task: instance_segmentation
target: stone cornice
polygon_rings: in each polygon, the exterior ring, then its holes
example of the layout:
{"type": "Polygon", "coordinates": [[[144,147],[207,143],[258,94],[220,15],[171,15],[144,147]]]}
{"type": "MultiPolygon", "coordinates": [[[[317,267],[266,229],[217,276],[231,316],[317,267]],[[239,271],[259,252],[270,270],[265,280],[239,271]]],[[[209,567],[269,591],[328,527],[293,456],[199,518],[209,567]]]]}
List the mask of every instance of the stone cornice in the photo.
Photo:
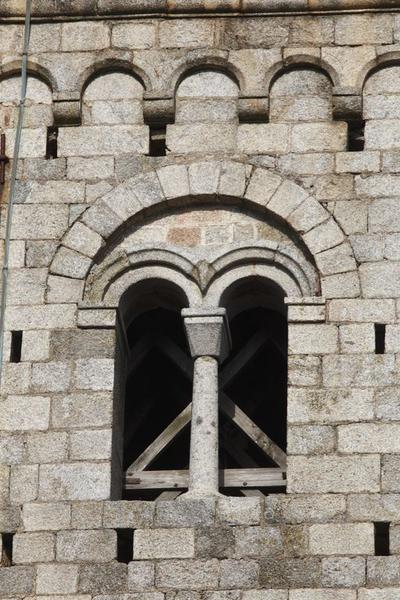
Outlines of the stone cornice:
{"type": "MultiPolygon", "coordinates": [[[[33,0],[32,7],[33,19],[92,17],[93,18],[108,18],[124,16],[128,17],[153,16],[157,15],[162,16],[233,15],[282,14],[301,13],[348,12],[395,10],[399,10],[399,0],[62,0],[33,0]]],[[[25,10],[25,0],[0,0],[0,18],[23,18],[25,10]]]]}

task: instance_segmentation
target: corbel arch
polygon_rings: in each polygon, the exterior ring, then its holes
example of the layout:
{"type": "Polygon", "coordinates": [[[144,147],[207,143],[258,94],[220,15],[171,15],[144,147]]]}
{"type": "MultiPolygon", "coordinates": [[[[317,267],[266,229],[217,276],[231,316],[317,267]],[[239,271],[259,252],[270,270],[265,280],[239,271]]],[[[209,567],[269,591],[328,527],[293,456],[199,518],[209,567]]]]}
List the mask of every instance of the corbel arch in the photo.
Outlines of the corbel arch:
{"type": "MultiPolygon", "coordinates": [[[[50,70],[36,62],[28,61],[27,70],[28,76],[37,78],[48,86],[53,93],[57,91],[57,84],[55,79],[52,75],[50,70]]],[[[21,73],[21,60],[14,60],[6,63],[0,66],[0,81],[10,77],[20,77],[21,73]]]]}
{"type": "Polygon", "coordinates": [[[216,71],[221,73],[233,80],[241,92],[246,87],[245,76],[239,68],[225,57],[207,54],[203,56],[196,56],[192,58],[189,56],[187,60],[176,69],[172,76],[171,81],[170,88],[175,96],[180,84],[188,77],[196,73],[204,71],[216,71]]]}
{"type": "Polygon", "coordinates": [[[283,74],[296,69],[310,69],[319,71],[326,76],[334,87],[340,85],[340,79],[338,73],[329,63],[322,59],[314,56],[303,54],[296,54],[298,55],[289,56],[284,60],[274,64],[269,68],[266,74],[266,88],[269,93],[274,82],[283,74]]]}
{"type": "Polygon", "coordinates": [[[378,56],[365,64],[359,74],[358,79],[357,86],[362,92],[368,79],[374,74],[378,71],[387,67],[396,66],[400,66],[400,51],[395,51],[391,52],[388,52],[378,56]]]}
{"type": "Polygon", "coordinates": [[[81,91],[81,98],[82,98],[88,85],[99,76],[112,73],[123,73],[131,76],[137,80],[142,85],[145,92],[151,92],[153,87],[150,78],[144,70],[128,61],[127,60],[111,58],[105,58],[94,63],[84,70],[79,76],[79,88],[81,91]]]}
{"type": "MultiPolygon", "coordinates": [[[[100,277],[114,281],[116,274],[132,268],[132,259],[122,252],[119,265],[109,248],[118,248],[118,243],[133,226],[138,227],[148,217],[175,207],[183,207],[195,201],[202,206],[217,202],[219,207],[234,200],[237,206],[253,211],[261,217],[271,215],[295,234],[322,281],[323,294],[323,278],[337,275],[343,271],[339,261],[332,260],[332,252],[344,252],[353,259],[354,277],[358,279],[358,273],[352,249],[340,227],[328,211],[300,185],[265,168],[253,167],[234,161],[223,163],[211,161],[180,165],[169,165],[129,179],[95,201],[80,217],[64,236],[50,267],[50,273],[82,280],[85,286],[85,300],[90,299],[90,289],[94,289],[100,277]],[[68,271],[68,257],[72,257],[77,270],[73,273],[68,271]],[[110,270],[108,275],[103,275],[106,264],[110,270]]],[[[174,268],[199,288],[210,276],[215,266],[192,265],[180,257],[175,262],[174,268]]],[[[321,291],[317,282],[312,290],[303,283],[303,288],[299,287],[299,295],[319,295],[321,291]]],[[[281,268],[291,271],[290,257],[285,257],[281,268]]],[[[154,260],[160,260],[160,254],[154,260]]]]}

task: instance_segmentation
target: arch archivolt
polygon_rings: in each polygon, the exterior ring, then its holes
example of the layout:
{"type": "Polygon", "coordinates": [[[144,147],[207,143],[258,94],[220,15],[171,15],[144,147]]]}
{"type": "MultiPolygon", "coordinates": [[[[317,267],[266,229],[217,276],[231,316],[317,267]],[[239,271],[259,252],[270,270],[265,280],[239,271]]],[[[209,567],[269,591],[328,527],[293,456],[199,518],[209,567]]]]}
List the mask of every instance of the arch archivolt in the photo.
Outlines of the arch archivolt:
{"type": "MultiPolygon", "coordinates": [[[[319,295],[324,278],[341,273],[340,261],[332,260],[336,252],[350,254],[351,248],[339,226],[327,210],[299,185],[269,170],[232,161],[224,163],[210,161],[186,165],[174,164],[128,179],[91,205],[65,235],[49,269],[52,275],[71,277],[65,257],[72,253],[77,270],[74,278],[83,280],[85,305],[115,306],[126,289],[141,279],[164,279],[177,285],[184,293],[190,306],[219,301],[224,289],[236,279],[254,276],[272,279],[279,284],[286,296],[305,297],[319,295]],[[218,236],[238,220],[246,225],[254,223],[259,236],[247,241],[225,240],[207,245],[193,239],[190,223],[214,218],[212,229],[218,236]],[[176,223],[183,223],[184,236],[176,229],[176,223]],[[163,231],[164,238],[157,239],[157,230],[163,231]]],[[[354,276],[358,276],[354,259],[354,276]]]]}

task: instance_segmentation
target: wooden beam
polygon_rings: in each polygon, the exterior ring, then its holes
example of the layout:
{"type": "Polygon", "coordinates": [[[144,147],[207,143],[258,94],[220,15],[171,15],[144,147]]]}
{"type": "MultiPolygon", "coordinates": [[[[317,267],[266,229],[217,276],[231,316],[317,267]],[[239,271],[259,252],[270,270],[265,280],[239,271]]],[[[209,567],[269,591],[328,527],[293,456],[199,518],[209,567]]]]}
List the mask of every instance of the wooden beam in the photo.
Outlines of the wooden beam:
{"type": "Polygon", "coordinates": [[[191,381],[193,378],[193,362],[191,358],[173,341],[170,338],[164,337],[157,341],[157,345],[161,351],[163,351],[181,370],[191,381]]]}
{"type": "Polygon", "coordinates": [[[251,440],[266,454],[282,469],[286,469],[287,456],[283,450],[272,440],[223,392],[220,395],[220,403],[221,409],[236,425],[242,429],[251,440]]]}
{"type": "Polygon", "coordinates": [[[191,402],[162,432],[142,453],[129,467],[127,470],[129,476],[130,471],[142,471],[164,450],[165,450],[182,429],[191,421],[191,402]]]}
{"type": "Polygon", "coordinates": [[[175,499],[182,493],[181,490],[164,490],[156,499],[156,501],[173,500],[175,499]]]}
{"type": "Polygon", "coordinates": [[[225,387],[247,364],[263,346],[269,337],[268,332],[261,330],[254,335],[227,365],[223,368],[219,378],[219,381],[221,389],[225,387]]]}
{"type": "Polygon", "coordinates": [[[246,439],[238,435],[238,430],[234,431],[234,427],[229,421],[230,429],[233,431],[226,431],[222,436],[223,442],[223,446],[225,449],[236,462],[239,465],[246,466],[250,468],[257,468],[257,462],[247,453],[245,446],[247,443],[246,439]]]}
{"type": "Polygon", "coordinates": [[[260,490],[256,489],[246,489],[246,488],[240,490],[243,495],[243,496],[250,497],[258,497],[265,498],[265,494],[263,494],[260,490]]]}
{"type": "MultiPolygon", "coordinates": [[[[258,488],[263,487],[282,487],[286,485],[285,474],[281,469],[273,468],[258,468],[256,469],[228,469],[220,471],[220,483],[221,487],[230,487],[247,488],[254,487],[258,488]]],[[[129,490],[148,489],[186,489],[188,486],[189,474],[188,470],[184,470],[166,471],[148,471],[132,472],[126,475],[125,482],[125,489],[129,490]]]]}
{"type": "MultiPolygon", "coordinates": [[[[272,440],[222,391],[220,394],[220,406],[222,411],[241,429],[245,432],[250,439],[282,469],[286,469],[287,456],[283,450],[272,440]]],[[[192,362],[182,350],[171,340],[167,338],[163,338],[159,343],[160,347],[188,377],[192,377],[192,362]]]]}
{"type": "Polygon", "coordinates": [[[155,338],[153,334],[150,334],[144,337],[143,337],[134,345],[130,351],[128,359],[128,375],[135,369],[136,369],[145,358],[149,352],[155,344],[155,338]]]}

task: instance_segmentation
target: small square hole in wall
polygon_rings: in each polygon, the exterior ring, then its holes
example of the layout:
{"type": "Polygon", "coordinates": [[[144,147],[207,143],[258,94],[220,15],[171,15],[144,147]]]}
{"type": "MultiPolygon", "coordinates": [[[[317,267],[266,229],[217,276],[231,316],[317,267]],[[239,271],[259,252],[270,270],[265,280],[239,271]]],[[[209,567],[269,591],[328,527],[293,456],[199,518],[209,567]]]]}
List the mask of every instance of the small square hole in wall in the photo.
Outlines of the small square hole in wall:
{"type": "Polygon", "coordinates": [[[23,333],[22,331],[11,331],[10,359],[10,362],[15,363],[19,363],[21,360],[22,341],[23,333]]]}
{"type": "Polygon", "coordinates": [[[13,555],[13,541],[14,533],[1,533],[2,544],[2,548],[0,566],[3,567],[7,567],[12,565],[13,555]]]}
{"type": "Polygon", "coordinates": [[[348,152],[354,152],[363,151],[364,149],[365,139],[364,135],[365,127],[365,121],[361,119],[353,119],[348,121],[348,152]]]}
{"type": "Polygon", "coordinates": [[[127,564],[133,560],[133,535],[134,533],[133,529],[116,529],[117,535],[117,561],[123,563],[127,564]]]}
{"type": "Polygon", "coordinates": [[[374,527],[375,556],[390,556],[390,522],[375,522],[374,527]]]}
{"type": "Polygon", "coordinates": [[[47,128],[47,132],[46,155],[46,159],[53,159],[57,158],[58,154],[58,127],[51,126],[47,128]]]}
{"type": "Polygon", "coordinates": [[[155,126],[150,126],[149,156],[166,156],[167,152],[166,139],[166,125],[157,125],[155,126]]]}
{"type": "Polygon", "coordinates": [[[384,324],[380,324],[376,323],[374,327],[375,327],[375,354],[384,354],[385,352],[385,343],[386,329],[386,325],[384,324]]]}

